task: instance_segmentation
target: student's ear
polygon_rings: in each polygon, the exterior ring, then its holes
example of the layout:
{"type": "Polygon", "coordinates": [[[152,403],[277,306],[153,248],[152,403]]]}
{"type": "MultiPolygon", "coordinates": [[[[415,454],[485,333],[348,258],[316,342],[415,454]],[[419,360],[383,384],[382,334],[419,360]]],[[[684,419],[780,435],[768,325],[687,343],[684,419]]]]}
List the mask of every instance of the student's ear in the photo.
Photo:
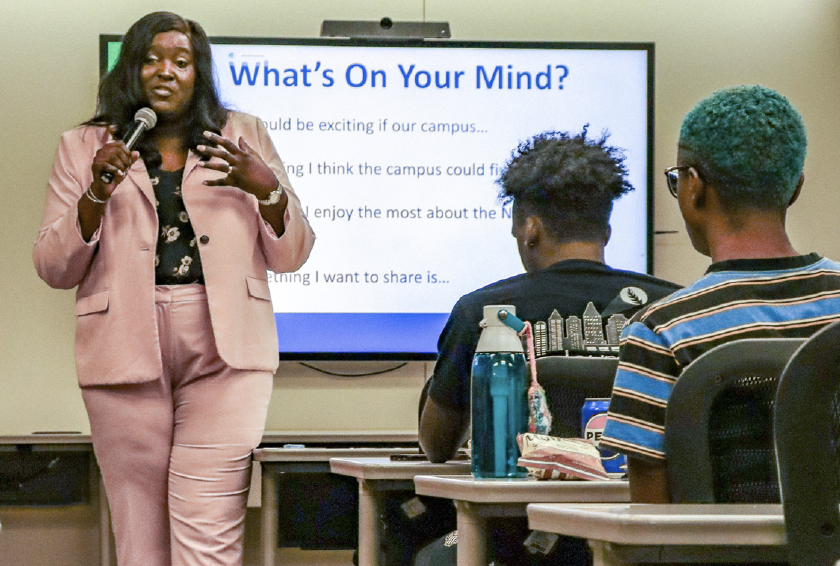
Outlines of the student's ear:
{"type": "Polygon", "coordinates": [[[798,198],[801,192],[801,189],[804,183],[805,179],[804,171],[800,175],[797,185],[794,192],[789,201],[787,207],[791,206],[798,198]]]}
{"type": "Polygon", "coordinates": [[[542,229],[542,220],[536,216],[529,216],[525,219],[525,223],[523,227],[523,236],[527,249],[533,249],[538,245],[540,241],[542,229]]]}
{"type": "Polygon", "coordinates": [[[611,230],[611,225],[608,224],[606,229],[604,245],[606,246],[609,242],[611,237],[611,233],[612,229],[611,230]]]}
{"type": "Polygon", "coordinates": [[[688,193],[693,202],[694,206],[699,209],[704,209],[708,202],[710,185],[703,180],[699,175],[698,171],[692,167],[688,172],[688,193]]]}
{"type": "Polygon", "coordinates": [[[695,214],[703,212],[708,203],[708,192],[711,188],[699,175],[697,171],[692,167],[686,173],[685,178],[685,182],[681,182],[678,192],[678,199],[683,216],[687,219],[695,214]]]}

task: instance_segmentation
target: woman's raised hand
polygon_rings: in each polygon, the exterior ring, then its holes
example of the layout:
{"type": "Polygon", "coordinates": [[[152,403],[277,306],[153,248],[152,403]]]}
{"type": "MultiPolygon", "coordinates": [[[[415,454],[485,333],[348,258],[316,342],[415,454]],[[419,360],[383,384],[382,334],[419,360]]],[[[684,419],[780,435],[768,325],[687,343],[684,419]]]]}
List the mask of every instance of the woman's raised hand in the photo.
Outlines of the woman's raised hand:
{"type": "Polygon", "coordinates": [[[223,137],[211,132],[205,132],[205,137],[217,146],[203,145],[197,146],[197,151],[204,156],[218,158],[222,161],[202,161],[202,167],[227,174],[219,179],[205,181],[204,184],[210,186],[230,186],[237,187],[255,196],[260,200],[266,199],[271,192],[278,188],[279,182],[273,171],[266,164],[258,154],[240,137],[237,144],[223,137]]]}
{"type": "Polygon", "coordinates": [[[114,140],[107,143],[96,152],[91,167],[93,178],[90,190],[97,199],[104,200],[109,199],[116,188],[123,180],[128,170],[140,156],[138,151],[130,151],[122,140],[114,140]],[[113,175],[113,180],[108,184],[100,178],[105,171],[113,175]]]}

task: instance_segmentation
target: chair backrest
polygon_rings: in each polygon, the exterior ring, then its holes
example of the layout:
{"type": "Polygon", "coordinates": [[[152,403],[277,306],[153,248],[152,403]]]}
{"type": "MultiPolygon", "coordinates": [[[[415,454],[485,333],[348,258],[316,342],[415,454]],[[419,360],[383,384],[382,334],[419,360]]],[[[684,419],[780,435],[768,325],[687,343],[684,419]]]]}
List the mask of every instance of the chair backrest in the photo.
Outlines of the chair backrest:
{"type": "Polygon", "coordinates": [[[551,436],[581,438],[581,410],[586,398],[609,398],[617,369],[618,357],[599,357],[550,355],[537,358],[536,363],[538,381],[545,391],[552,422],[551,436]]]}
{"type": "Polygon", "coordinates": [[[666,409],[666,425],[664,442],[672,501],[676,503],[770,503],[780,501],[772,436],[772,412],[778,378],[795,350],[806,339],[784,338],[738,339],[721,345],[701,355],[684,370],[675,384],[666,409]]]}
{"type": "Polygon", "coordinates": [[[840,323],[833,323],[814,335],[794,353],[781,378],[777,392],[774,419],[774,437],[791,565],[797,566],[833,566],[840,557],[840,448],[840,323]]]}

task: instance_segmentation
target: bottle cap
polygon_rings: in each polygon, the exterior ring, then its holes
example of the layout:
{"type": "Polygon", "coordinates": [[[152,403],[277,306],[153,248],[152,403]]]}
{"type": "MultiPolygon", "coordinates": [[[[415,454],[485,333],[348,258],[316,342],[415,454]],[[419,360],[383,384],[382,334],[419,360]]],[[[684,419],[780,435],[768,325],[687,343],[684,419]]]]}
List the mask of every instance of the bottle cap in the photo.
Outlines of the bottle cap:
{"type": "Polygon", "coordinates": [[[499,312],[503,310],[515,316],[515,305],[485,305],[484,310],[484,318],[480,323],[482,330],[477,347],[475,352],[512,352],[519,353],[524,352],[520,338],[515,331],[499,318],[499,312]]]}

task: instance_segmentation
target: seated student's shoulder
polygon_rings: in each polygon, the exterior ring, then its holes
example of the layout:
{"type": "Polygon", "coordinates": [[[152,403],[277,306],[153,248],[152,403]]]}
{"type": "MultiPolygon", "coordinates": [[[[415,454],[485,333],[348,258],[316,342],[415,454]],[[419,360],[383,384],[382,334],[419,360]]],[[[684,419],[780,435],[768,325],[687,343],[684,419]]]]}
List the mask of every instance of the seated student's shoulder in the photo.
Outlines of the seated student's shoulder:
{"type": "Polygon", "coordinates": [[[682,288],[684,286],[647,274],[625,270],[615,269],[614,272],[647,287],[661,291],[664,296],[682,288]]]}
{"type": "Polygon", "coordinates": [[[655,292],[650,295],[648,303],[634,312],[631,322],[640,322],[650,328],[664,324],[684,314],[686,297],[691,295],[698,290],[699,281],[684,287],[667,281],[645,276],[663,284],[654,287],[655,292]]]}
{"type": "Polygon", "coordinates": [[[465,297],[474,296],[482,296],[490,294],[495,294],[503,292],[508,289],[514,289],[520,287],[524,282],[528,280],[528,274],[523,273],[503,279],[497,281],[484,286],[471,292],[466,294],[465,297]]]}
{"type": "Polygon", "coordinates": [[[509,303],[521,288],[523,284],[527,279],[527,274],[520,274],[508,278],[491,283],[468,293],[460,297],[456,304],[456,309],[466,309],[473,308],[477,305],[482,306],[490,304],[505,304],[509,303]]]}
{"type": "Polygon", "coordinates": [[[640,307],[648,307],[653,303],[671,295],[675,292],[684,289],[681,285],[646,274],[626,270],[614,269],[610,271],[613,278],[613,286],[619,286],[620,288],[616,301],[620,299],[628,303],[635,303],[640,307]]]}
{"type": "Polygon", "coordinates": [[[816,258],[814,262],[809,266],[812,269],[818,269],[823,270],[827,272],[840,272],[840,262],[834,260],[826,257],[821,257],[816,254],[811,254],[816,258]]]}

